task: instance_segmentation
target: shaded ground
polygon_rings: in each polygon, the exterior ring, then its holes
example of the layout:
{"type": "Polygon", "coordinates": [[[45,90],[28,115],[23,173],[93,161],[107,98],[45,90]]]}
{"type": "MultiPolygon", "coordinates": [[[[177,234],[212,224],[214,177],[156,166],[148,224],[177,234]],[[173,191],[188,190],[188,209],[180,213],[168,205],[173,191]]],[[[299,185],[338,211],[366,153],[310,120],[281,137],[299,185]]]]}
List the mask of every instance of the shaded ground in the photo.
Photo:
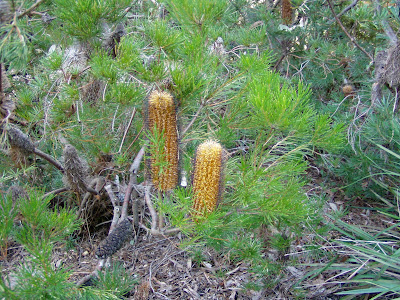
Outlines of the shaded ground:
{"type": "MultiPolygon", "coordinates": [[[[194,259],[192,254],[188,253],[179,246],[182,242],[180,234],[170,237],[157,237],[146,234],[142,229],[134,239],[113,255],[113,260],[122,264],[129,274],[138,279],[138,284],[130,293],[129,299],[269,299],[339,299],[334,294],[341,286],[333,271],[325,272],[317,276],[308,278],[299,285],[301,290],[294,289],[293,285],[301,279],[312,269],[311,264],[321,264],[321,267],[330,261],[321,253],[342,255],[339,247],[332,241],[339,237],[338,233],[329,232],[327,236],[320,237],[317,233],[307,228],[303,236],[294,239],[287,253],[280,253],[275,250],[269,249],[265,250],[265,255],[273,262],[281,263],[285,265],[280,272],[277,284],[271,281],[271,287],[252,290],[248,286],[260,283],[260,278],[251,271],[251,266],[244,262],[234,263],[228,258],[217,254],[211,249],[204,249],[202,259],[194,259]],[[310,250],[310,245],[317,245],[319,256],[310,250]]],[[[347,214],[342,216],[342,220],[349,223],[363,226],[370,225],[379,228],[391,226],[390,220],[365,208],[370,204],[357,200],[348,205],[348,200],[340,190],[334,192],[322,190],[317,175],[313,174],[313,179],[309,186],[309,191],[315,193],[325,193],[327,201],[323,210],[327,215],[341,214],[341,211],[348,210],[347,214]]],[[[76,282],[92,272],[95,268],[98,261],[95,257],[95,252],[101,240],[100,236],[84,239],[71,250],[66,251],[64,246],[56,247],[53,257],[53,264],[56,269],[62,266],[73,269],[70,280],[76,282]]],[[[18,244],[10,244],[7,261],[0,261],[3,273],[13,274],[20,264],[24,262],[27,253],[18,244]]],[[[11,274],[11,285],[15,282],[11,274]]]]}

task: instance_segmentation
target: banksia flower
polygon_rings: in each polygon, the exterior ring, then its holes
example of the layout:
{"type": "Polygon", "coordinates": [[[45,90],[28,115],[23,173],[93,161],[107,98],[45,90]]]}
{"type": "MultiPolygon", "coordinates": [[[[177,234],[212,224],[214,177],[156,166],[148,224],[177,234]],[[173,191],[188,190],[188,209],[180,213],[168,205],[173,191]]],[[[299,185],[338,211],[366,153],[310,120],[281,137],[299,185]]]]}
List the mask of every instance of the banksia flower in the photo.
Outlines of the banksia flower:
{"type": "Polygon", "coordinates": [[[150,163],[150,175],[154,186],[162,191],[166,191],[174,188],[178,183],[179,154],[178,151],[178,138],[176,108],[173,98],[169,93],[165,92],[153,91],[150,96],[146,106],[146,124],[148,129],[153,136],[161,136],[163,133],[164,145],[163,149],[156,149],[160,145],[155,145],[153,141],[150,147],[154,147],[151,152],[150,163]],[[165,162],[166,166],[161,171],[161,164],[165,162]]]}
{"type": "Polygon", "coordinates": [[[95,253],[98,258],[104,259],[112,255],[118,251],[123,245],[125,241],[132,233],[132,223],[127,219],[125,219],[118,224],[112,232],[108,235],[106,239],[101,242],[98,248],[95,253]]]}
{"type": "Polygon", "coordinates": [[[209,213],[215,210],[223,190],[223,183],[224,179],[223,172],[224,165],[227,157],[226,152],[218,142],[210,140],[202,143],[198,146],[195,159],[195,163],[193,177],[193,190],[194,198],[193,209],[199,214],[209,213]]]}
{"type": "Polygon", "coordinates": [[[66,145],[63,152],[64,158],[64,171],[65,171],[63,179],[64,183],[70,187],[74,191],[80,194],[84,194],[87,190],[87,180],[88,176],[86,163],[80,158],[76,149],[71,145],[66,145]]]}

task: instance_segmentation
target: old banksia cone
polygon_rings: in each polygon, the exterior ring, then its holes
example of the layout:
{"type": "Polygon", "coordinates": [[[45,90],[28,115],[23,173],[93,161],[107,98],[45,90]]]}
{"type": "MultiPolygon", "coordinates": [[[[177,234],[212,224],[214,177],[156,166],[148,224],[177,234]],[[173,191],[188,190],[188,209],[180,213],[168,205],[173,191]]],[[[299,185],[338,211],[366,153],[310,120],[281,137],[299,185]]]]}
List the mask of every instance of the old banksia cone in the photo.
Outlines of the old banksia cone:
{"type": "Polygon", "coordinates": [[[196,214],[203,214],[212,212],[216,207],[223,191],[224,171],[224,166],[227,156],[226,152],[218,142],[209,140],[204,142],[198,146],[195,159],[195,163],[193,177],[193,187],[194,199],[193,208],[196,212],[196,214]]]}
{"type": "Polygon", "coordinates": [[[150,173],[151,179],[155,187],[162,191],[172,190],[178,183],[178,170],[179,164],[177,120],[176,111],[176,107],[172,96],[168,92],[153,91],[148,100],[146,107],[146,122],[147,128],[152,136],[162,136],[165,145],[160,149],[159,145],[155,145],[154,142],[160,142],[158,141],[152,141],[150,145],[151,150],[150,165],[150,173]],[[161,166],[165,163],[164,167],[161,166]]]}
{"type": "Polygon", "coordinates": [[[35,147],[33,143],[28,136],[23,133],[22,131],[15,127],[10,127],[7,131],[9,143],[11,147],[10,148],[10,154],[12,159],[18,167],[28,164],[28,156],[35,151],[35,147]]]}
{"type": "Polygon", "coordinates": [[[65,146],[63,153],[64,157],[64,165],[65,163],[64,169],[65,171],[63,179],[64,183],[68,186],[74,191],[80,194],[84,194],[87,190],[87,180],[88,176],[87,169],[88,168],[85,162],[79,156],[77,150],[73,146],[69,144],[65,146]]]}
{"type": "Polygon", "coordinates": [[[124,219],[124,220],[120,222],[112,232],[108,235],[106,239],[101,242],[98,248],[95,253],[98,258],[104,259],[112,255],[118,251],[122,247],[124,243],[132,234],[132,224],[128,219],[124,219]]]}

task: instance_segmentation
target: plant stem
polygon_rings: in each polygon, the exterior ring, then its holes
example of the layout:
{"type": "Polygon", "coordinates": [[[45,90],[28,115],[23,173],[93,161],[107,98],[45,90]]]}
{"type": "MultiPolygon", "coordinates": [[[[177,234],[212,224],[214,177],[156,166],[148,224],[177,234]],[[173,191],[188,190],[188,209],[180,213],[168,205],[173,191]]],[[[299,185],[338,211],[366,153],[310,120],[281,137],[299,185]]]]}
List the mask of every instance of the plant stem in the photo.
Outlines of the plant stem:
{"type": "Polygon", "coordinates": [[[340,20],[336,14],[332,5],[331,0],[327,0],[327,2],[337,22],[343,31],[354,45],[358,48],[373,62],[374,60],[373,56],[370,54],[363,48],[357,43],[354,37],[350,35],[340,20]]]}

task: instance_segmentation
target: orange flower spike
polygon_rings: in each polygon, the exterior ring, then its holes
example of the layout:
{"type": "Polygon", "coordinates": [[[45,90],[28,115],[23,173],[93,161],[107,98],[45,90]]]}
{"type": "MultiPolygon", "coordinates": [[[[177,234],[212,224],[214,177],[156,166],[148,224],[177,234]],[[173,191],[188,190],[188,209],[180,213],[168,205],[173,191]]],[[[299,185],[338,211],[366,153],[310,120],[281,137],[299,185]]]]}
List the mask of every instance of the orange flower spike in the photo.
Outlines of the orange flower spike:
{"type": "Polygon", "coordinates": [[[225,151],[221,145],[215,141],[206,141],[199,145],[196,154],[195,165],[193,177],[193,187],[194,199],[193,208],[197,213],[202,214],[209,213],[215,210],[216,208],[223,189],[223,170],[225,158],[225,151]]]}
{"type": "Polygon", "coordinates": [[[160,167],[154,158],[149,159],[151,165],[150,169],[152,181],[155,187],[163,191],[171,190],[178,184],[179,164],[178,141],[177,120],[175,104],[171,95],[167,92],[153,91],[149,97],[148,106],[148,129],[153,133],[155,127],[159,133],[159,134],[164,133],[165,144],[164,147],[164,153],[167,163],[167,167],[163,171],[160,175],[160,167]]]}

